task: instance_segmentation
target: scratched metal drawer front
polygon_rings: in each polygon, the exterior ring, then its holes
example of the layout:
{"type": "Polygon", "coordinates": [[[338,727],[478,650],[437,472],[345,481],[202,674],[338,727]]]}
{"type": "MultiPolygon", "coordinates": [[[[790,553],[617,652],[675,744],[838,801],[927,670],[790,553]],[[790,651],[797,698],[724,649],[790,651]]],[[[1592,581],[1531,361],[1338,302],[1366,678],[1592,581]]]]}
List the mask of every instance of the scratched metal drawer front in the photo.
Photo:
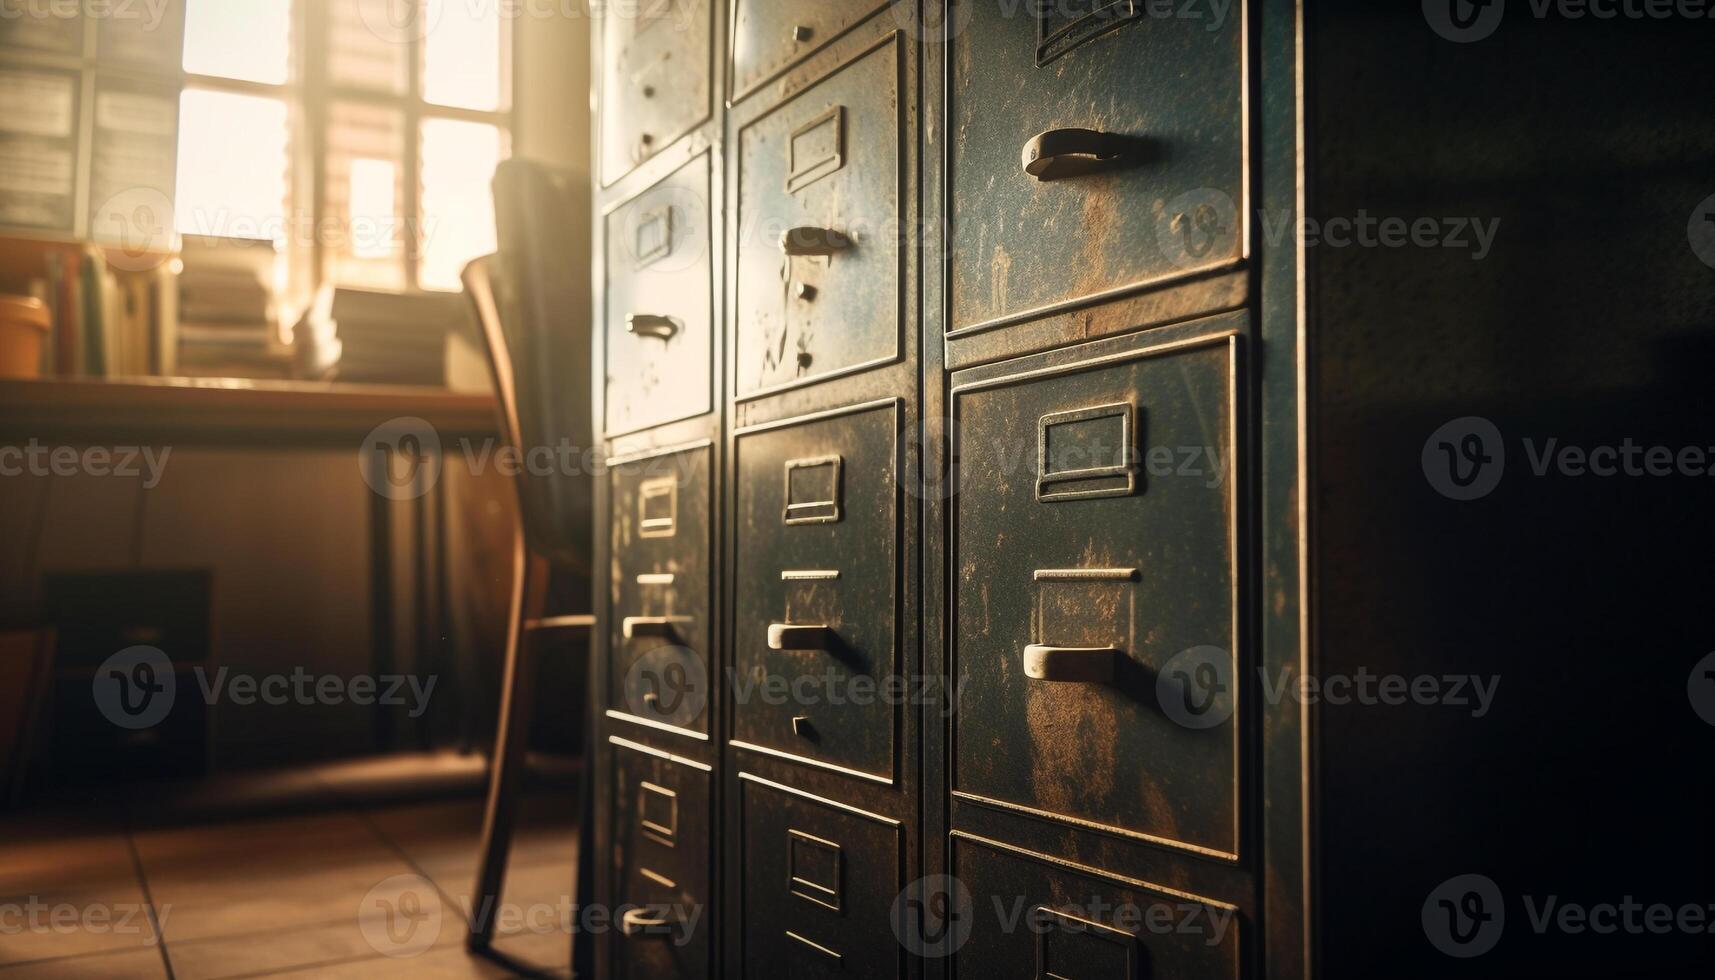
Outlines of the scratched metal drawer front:
{"type": "Polygon", "coordinates": [[[714,927],[710,914],[710,773],[705,765],[612,737],[614,753],[612,873],[615,888],[613,950],[616,976],[644,980],[664,978],[702,978],[710,976],[709,943],[714,927]]]}
{"type": "Polygon", "coordinates": [[[1228,337],[1163,351],[1131,351],[1084,364],[954,385],[962,491],[955,499],[955,669],[965,688],[957,704],[954,791],[973,800],[1228,859],[1237,859],[1241,715],[1235,713],[1242,658],[1237,650],[1235,425],[1238,360],[1237,339],[1228,337]]]}
{"type": "Polygon", "coordinates": [[[896,35],[743,128],[738,135],[737,312],[735,331],[736,391],[741,398],[890,361],[900,356],[900,171],[902,157],[897,42],[896,35]]]}
{"type": "Polygon", "coordinates": [[[732,52],[733,99],[741,99],[757,87],[821,48],[886,4],[886,0],[734,0],[732,52]]]}
{"type": "Polygon", "coordinates": [[[708,118],[711,103],[712,45],[712,0],[624,0],[603,5],[602,38],[603,42],[601,134],[602,182],[609,185],[708,118]]]}
{"type": "Polygon", "coordinates": [[[901,829],[897,821],[741,774],[744,976],[778,980],[782,978],[885,977],[898,976],[902,948],[894,933],[890,916],[901,887],[900,867],[901,829]]]}
{"type": "Polygon", "coordinates": [[[735,441],[736,479],[734,658],[735,741],[743,746],[885,781],[892,779],[897,698],[886,697],[888,678],[898,678],[896,632],[899,487],[897,480],[899,405],[890,400],[867,407],[739,432],[735,441]]]}
{"type": "Polygon", "coordinates": [[[710,160],[705,152],[653,187],[609,214],[606,219],[605,366],[605,430],[611,434],[624,433],[706,413],[711,409],[712,359],[712,292],[709,219],[710,160]]]}
{"type": "Polygon", "coordinates": [[[951,333],[1009,322],[1041,311],[1229,264],[1244,256],[1244,2],[1151,4],[1148,0],[1076,0],[1038,5],[1001,0],[960,0],[968,24],[952,40],[949,129],[960,137],[950,141],[951,333]]]}
{"type": "Polygon", "coordinates": [[[971,903],[967,919],[951,923],[956,977],[987,980],[1003,977],[1039,980],[1143,980],[1236,980],[1241,974],[1240,919],[1234,906],[1161,886],[1074,865],[1005,845],[955,834],[953,842],[954,877],[967,889],[971,903]]]}
{"type": "Polygon", "coordinates": [[[612,511],[609,587],[610,631],[609,714],[637,724],[706,739],[712,659],[709,654],[710,482],[710,447],[706,446],[609,461],[612,511]]]}

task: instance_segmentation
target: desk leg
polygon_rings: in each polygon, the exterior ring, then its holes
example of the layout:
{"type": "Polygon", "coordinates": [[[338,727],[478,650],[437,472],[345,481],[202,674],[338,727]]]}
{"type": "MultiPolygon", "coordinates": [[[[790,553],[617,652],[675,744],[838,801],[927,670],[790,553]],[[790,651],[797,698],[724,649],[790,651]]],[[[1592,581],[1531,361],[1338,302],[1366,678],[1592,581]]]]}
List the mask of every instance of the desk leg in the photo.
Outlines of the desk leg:
{"type": "MultiPolygon", "coordinates": [[[[378,678],[393,671],[396,660],[394,616],[392,519],[391,500],[383,494],[368,489],[370,505],[371,675],[378,678]]],[[[373,717],[374,751],[385,752],[392,748],[392,728],[386,707],[377,704],[373,717]]],[[[379,451],[365,455],[364,464],[372,470],[366,486],[387,486],[389,455],[379,451]]]]}

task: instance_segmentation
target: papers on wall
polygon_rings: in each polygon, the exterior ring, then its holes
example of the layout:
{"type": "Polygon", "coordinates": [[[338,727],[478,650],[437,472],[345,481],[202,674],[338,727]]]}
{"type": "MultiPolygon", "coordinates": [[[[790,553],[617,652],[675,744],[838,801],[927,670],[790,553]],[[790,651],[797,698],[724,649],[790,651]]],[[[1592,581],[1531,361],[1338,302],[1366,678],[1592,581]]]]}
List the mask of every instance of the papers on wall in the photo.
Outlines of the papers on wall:
{"type": "Polygon", "coordinates": [[[77,76],[69,71],[0,69],[0,224],[68,233],[73,229],[77,178],[76,157],[77,135],[76,130],[77,76]]]}

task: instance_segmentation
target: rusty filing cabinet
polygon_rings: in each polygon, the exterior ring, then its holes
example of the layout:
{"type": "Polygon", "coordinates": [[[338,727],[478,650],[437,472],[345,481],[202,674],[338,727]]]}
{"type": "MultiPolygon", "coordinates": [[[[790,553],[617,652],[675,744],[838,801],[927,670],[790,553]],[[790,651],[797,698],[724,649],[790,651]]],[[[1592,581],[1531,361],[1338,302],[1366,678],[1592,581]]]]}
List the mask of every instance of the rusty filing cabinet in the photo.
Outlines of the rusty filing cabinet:
{"type": "Polygon", "coordinates": [[[602,604],[601,900],[632,926],[601,938],[603,976],[1097,978],[1293,976],[1303,972],[1303,858],[1296,812],[1301,718],[1263,702],[1249,677],[1295,657],[1295,537],[1287,527],[1297,444],[1276,434],[1297,403],[1293,270],[1256,249],[1245,213],[1283,192],[1263,185],[1252,148],[1290,109],[1259,99],[1259,69],[1289,65],[1295,28],[1242,1],[1201,22],[1139,0],[1028,5],[995,0],[727,0],[714,6],[660,0],[657,21],[622,24],[630,8],[615,4],[596,33],[600,106],[598,396],[606,426],[602,604]]]}

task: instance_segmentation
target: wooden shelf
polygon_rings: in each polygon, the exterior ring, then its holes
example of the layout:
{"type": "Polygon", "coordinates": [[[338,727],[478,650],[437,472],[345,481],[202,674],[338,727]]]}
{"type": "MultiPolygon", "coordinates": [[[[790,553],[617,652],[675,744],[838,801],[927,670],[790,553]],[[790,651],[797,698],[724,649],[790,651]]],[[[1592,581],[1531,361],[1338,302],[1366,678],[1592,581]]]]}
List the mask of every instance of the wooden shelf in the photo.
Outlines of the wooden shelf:
{"type": "Polygon", "coordinates": [[[196,443],[248,447],[316,447],[357,445],[378,424],[401,417],[419,417],[434,426],[443,441],[462,436],[488,436],[498,432],[495,399],[489,394],[456,393],[443,388],[230,379],[142,378],[105,381],[69,379],[0,380],[0,437],[12,443],[33,438],[42,442],[105,444],[134,443],[196,443]]]}

